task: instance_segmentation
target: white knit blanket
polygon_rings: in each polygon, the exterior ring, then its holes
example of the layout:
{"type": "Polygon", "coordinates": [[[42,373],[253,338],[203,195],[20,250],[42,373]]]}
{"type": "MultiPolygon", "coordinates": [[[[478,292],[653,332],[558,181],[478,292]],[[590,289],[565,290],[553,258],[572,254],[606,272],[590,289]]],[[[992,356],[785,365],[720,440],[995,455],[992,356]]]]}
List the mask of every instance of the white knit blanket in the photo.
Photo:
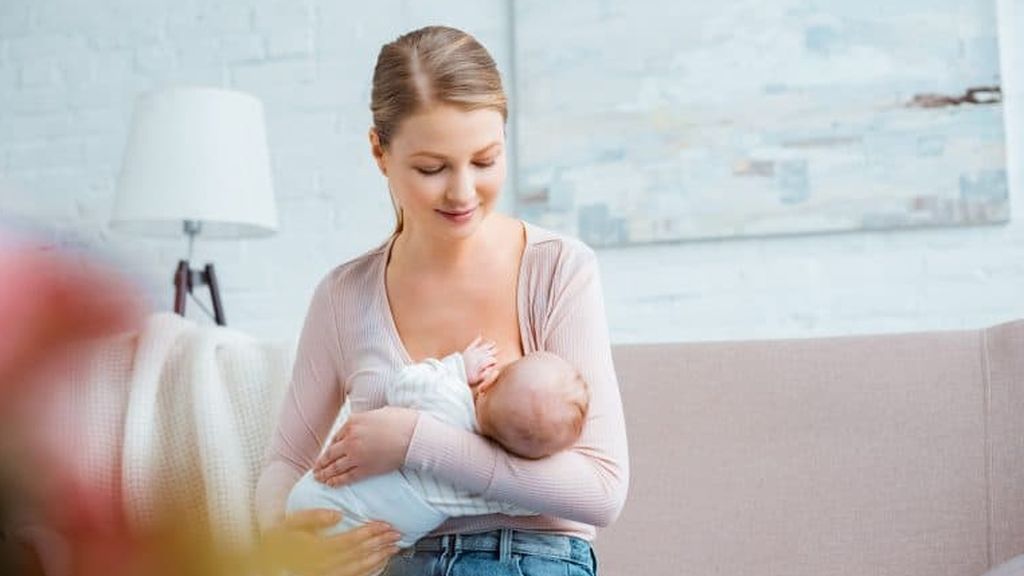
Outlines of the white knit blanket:
{"type": "Polygon", "coordinates": [[[264,343],[240,332],[215,326],[201,326],[170,313],[151,316],[136,342],[124,419],[121,477],[122,499],[130,523],[145,528],[159,515],[159,504],[169,502],[206,511],[210,521],[227,543],[246,545],[252,541],[257,529],[253,498],[265,448],[276,420],[278,404],[287,386],[291,359],[287,346],[264,343]]]}
{"type": "MultiPolygon", "coordinates": [[[[108,338],[88,347],[88,353],[57,375],[63,381],[44,397],[42,422],[49,445],[93,491],[111,502],[121,502],[131,527],[143,529],[152,524],[165,504],[174,503],[176,512],[205,515],[225,544],[245,546],[258,534],[253,497],[266,446],[275,425],[279,404],[287,387],[291,364],[291,344],[263,342],[229,328],[198,324],[169,312],[150,316],[139,333],[108,338]]],[[[20,531],[43,548],[59,549],[45,528],[30,521],[20,531]]],[[[47,574],[56,576],[67,572],[56,551],[47,555],[47,574]]]]}

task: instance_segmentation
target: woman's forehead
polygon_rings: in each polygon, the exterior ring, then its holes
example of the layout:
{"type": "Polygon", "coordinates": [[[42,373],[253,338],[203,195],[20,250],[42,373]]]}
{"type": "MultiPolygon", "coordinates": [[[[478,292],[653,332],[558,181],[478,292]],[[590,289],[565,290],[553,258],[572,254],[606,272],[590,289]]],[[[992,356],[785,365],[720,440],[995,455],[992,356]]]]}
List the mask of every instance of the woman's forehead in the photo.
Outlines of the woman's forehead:
{"type": "Polygon", "coordinates": [[[396,152],[405,155],[423,154],[446,157],[481,153],[490,148],[498,148],[504,141],[504,120],[499,112],[491,109],[463,110],[450,106],[443,105],[432,107],[409,117],[404,120],[392,140],[392,146],[396,152]]]}

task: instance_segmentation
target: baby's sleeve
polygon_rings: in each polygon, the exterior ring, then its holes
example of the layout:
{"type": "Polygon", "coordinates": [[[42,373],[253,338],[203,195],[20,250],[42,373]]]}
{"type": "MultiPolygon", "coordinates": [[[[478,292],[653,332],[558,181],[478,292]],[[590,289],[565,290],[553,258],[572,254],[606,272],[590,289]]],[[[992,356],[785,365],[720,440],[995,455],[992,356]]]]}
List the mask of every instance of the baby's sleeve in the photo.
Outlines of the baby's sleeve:
{"type": "Polygon", "coordinates": [[[465,430],[472,431],[476,429],[475,409],[471,391],[465,381],[463,362],[460,354],[453,354],[441,360],[429,359],[407,366],[401,370],[395,379],[387,388],[386,396],[388,405],[415,409],[433,416],[442,421],[465,430]]]}
{"type": "Polygon", "coordinates": [[[454,377],[459,380],[462,385],[468,386],[468,378],[464,358],[461,353],[453,353],[442,359],[441,362],[450,374],[454,377]]]}

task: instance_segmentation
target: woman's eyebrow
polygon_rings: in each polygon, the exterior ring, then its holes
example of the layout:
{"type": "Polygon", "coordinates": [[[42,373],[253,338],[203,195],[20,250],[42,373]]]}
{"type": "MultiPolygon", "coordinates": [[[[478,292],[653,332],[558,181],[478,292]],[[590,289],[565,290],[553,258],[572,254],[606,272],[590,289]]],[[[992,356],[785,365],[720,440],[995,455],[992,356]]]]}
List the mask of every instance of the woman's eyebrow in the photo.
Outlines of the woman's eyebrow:
{"type": "MultiPolygon", "coordinates": [[[[425,156],[445,160],[447,156],[435,152],[427,151],[419,151],[411,154],[410,156],[425,156]]],[[[502,144],[500,141],[495,141],[481,149],[472,155],[475,156],[485,153],[502,144]]]]}
{"type": "Polygon", "coordinates": [[[491,150],[494,148],[502,145],[502,141],[495,141],[486,146],[478,151],[474,155],[482,154],[491,150]]]}

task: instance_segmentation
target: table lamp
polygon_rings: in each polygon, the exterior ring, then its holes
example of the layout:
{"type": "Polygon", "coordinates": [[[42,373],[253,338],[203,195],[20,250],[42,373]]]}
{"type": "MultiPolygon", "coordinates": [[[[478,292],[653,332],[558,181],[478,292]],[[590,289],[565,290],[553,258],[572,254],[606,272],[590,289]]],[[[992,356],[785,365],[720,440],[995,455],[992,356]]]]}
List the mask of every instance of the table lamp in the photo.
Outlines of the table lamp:
{"type": "Polygon", "coordinates": [[[186,295],[190,295],[220,326],[226,323],[213,264],[208,262],[201,270],[190,267],[195,240],[198,235],[211,239],[235,239],[267,236],[274,233],[278,226],[272,186],[262,103],[254,97],[240,92],[204,87],[176,87],[140,96],[136,104],[118,185],[111,226],[116,231],[142,235],[170,237],[185,235],[188,239],[188,259],[179,261],[174,277],[174,311],[184,316],[186,295]],[[196,285],[209,287],[213,314],[192,294],[196,285]]]}

